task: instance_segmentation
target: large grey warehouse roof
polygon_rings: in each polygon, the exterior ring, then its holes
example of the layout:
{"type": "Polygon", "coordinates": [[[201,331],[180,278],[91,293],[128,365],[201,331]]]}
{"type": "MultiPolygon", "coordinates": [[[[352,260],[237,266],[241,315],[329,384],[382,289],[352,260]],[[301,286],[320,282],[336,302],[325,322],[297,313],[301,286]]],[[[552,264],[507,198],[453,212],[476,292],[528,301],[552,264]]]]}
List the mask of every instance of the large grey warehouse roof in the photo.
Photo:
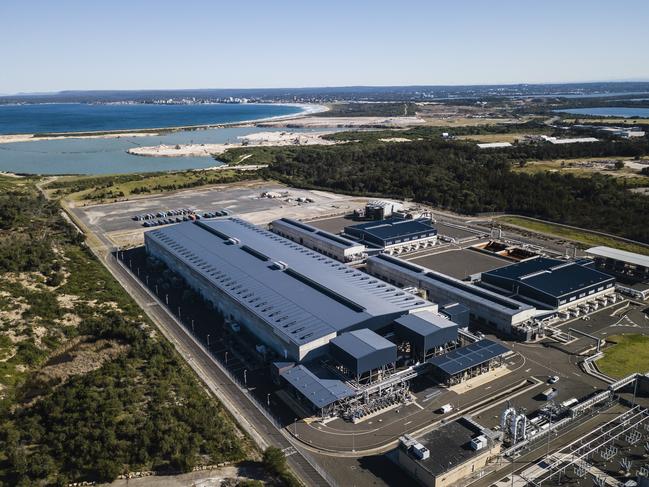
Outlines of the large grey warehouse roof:
{"type": "Polygon", "coordinates": [[[203,222],[188,222],[146,232],[145,238],[156,243],[256,316],[270,325],[278,336],[299,346],[358,325],[378,316],[403,314],[410,310],[434,306],[429,302],[270,232],[235,217],[226,217],[203,222]]]}
{"type": "Polygon", "coordinates": [[[649,256],[603,246],[589,248],[586,252],[591,255],[612,259],[643,267],[649,268],[649,256]]]}
{"type": "Polygon", "coordinates": [[[359,243],[317,228],[302,222],[288,218],[281,218],[272,222],[271,225],[283,224],[296,227],[304,231],[311,233],[314,238],[327,242],[329,244],[344,249],[362,246],[359,243]]]}
{"type": "Polygon", "coordinates": [[[458,348],[443,355],[430,358],[427,362],[435,366],[447,375],[452,376],[491,360],[508,352],[507,348],[500,344],[487,339],[483,339],[479,341],[464,347],[458,348]]]}
{"type": "Polygon", "coordinates": [[[597,270],[580,264],[580,263],[540,257],[510,265],[482,273],[482,280],[488,283],[492,277],[515,281],[522,285],[536,289],[552,296],[562,296],[599,283],[610,281],[612,277],[597,270]]]}
{"type": "Polygon", "coordinates": [[[508,315],[515,315],[523,311],[532,309],[533,307],[528,305],[493,292],[462,281],[458,279],[439,273],[400,259],[383,254],[376,256],[370,257],[369,261],[376,259],[382,261],[382,265],[389,267],[393,267],[422,281],[429,281],[434,282],[436,286],[450,288],[459,295],[464,294],[470,297],[472,301],[477,302],[508,315]]]}
{"type": "Polygon", "coordinates": [[[298,391],[316,407],[321,408],[338,401],[354,395],[356,391],[340,380],[322,379],[319,378],[303,365],[297,365],[284,372],[281,376],[285,379],[298,391]]]}

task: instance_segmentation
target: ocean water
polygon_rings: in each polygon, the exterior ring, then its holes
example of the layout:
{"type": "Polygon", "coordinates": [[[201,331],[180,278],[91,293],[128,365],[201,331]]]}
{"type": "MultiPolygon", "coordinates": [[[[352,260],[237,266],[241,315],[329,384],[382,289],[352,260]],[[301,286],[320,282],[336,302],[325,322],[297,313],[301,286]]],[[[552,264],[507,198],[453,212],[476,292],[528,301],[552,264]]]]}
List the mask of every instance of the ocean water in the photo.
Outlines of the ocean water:
{"type": "Polygon", "coordinates": [[[649,118],[649,108],[610,107],[593,107],[589,108],[579,108],[555,110],[555,112],[560,112],[578,115],[588,115],[606,117],[642,118],[649,118]]]}
{"type": "Polygon", "coordinates": [[[264,104],[208,104],[186,105],[162,105],[140,104],[125,105],[91,104],[71,104],[60,104],[0,105],[0,134],[21,134],[63,132],[76,132],[155,128],[230,123],[296,114],[303,111],[301,107],[288,105],[264,104]]]}
{"type": "MultiPolygon", "coordinates": [[[[130,148],[138,146],[153,146],[163,144],[169,145],[197,143],[235,143],[238,136],[263,131],[286,131],[282,128],[234,127],[176,132],[160,136],[105,138],[86,139],[82,138],[70,138],[0,144],[0,171],[35,174],[107,174],[177,170],[211,167],[221,164],[211,157],[154,157],[130,155],[126,151],[130,148]]],[[[292,132],[307,132],[315,129],[291,129],[292,132]]]]}

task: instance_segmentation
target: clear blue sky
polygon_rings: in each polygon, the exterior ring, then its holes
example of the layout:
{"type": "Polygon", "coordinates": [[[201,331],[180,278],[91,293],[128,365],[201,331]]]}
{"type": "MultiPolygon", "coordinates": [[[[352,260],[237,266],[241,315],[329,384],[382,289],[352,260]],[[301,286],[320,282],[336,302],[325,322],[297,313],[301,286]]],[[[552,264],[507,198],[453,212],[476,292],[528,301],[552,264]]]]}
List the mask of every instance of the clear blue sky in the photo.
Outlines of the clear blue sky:
{"type": "Polygon", "coordinates": [[[295,1],[273,0],[155,0],[0,0],[0,93],[73,89],[127,89],[276,87],[363,85],[526,83],[638,79],[649,80],[649,0],[545,0],[541,1],[509,0],[395,0],[295,1]]]}

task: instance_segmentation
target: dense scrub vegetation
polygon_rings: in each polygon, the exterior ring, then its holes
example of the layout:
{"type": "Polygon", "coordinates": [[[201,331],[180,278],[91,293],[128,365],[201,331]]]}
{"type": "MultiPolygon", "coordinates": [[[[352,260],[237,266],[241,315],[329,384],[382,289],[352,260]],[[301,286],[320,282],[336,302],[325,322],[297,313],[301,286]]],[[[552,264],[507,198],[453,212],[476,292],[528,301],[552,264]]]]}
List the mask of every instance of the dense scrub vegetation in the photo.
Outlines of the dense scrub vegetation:
{"type": "Polygon", "coordinates": [[[555,145],[547,143],[517,145],[504,149],[479,150],[474,143],[448,140],[426,134],[429,128],[424,127],[397,133],[414,140],[404,143],[385,143],[378,140],[375,133],[366,132],[337,134],[337,139],[356,140],[360,142],[328,146],[266,148],[258,153],[253,149],[234,149],[227,152],[225,158],[238,158],[245,153],[254,155],[246,161],[253,164],[260,158],[271,165],[262,174],[296,186],[324,188],[354,194],[391,196],[411,199],[466,214],[489,212],[509,212],[612,233],[623,237],[649,242],[649,227],[646,223],[649,206],[649,198],[627,191],[612,178],[596,174],[589,178],[550,172],[530,174],[512,171],[512,167],[530,160],[548,160],[562,158],[617,156],[638,157],[649,154],[649,138],[622,141],[606,140],[595,143],[555,145]]]}
{"type": "Polygon", "coordinates": [[[417,104],[408,102],[404,103],[389,102],[391,103],[339,103],[331,105],[329,110],[313,114],[322,117],[341,117],[360,116],[374,117],[411,116],[416,116],[417,104]]]}
{"type": "Polygon", "coordinates": [[[189,170],[185,171],[102,176],[82,177],[73,177],[54,181],[46,185],[47,190],[52,190],[52,194],[58,197],[73,194],[88,200],[107,200],[127,197],[132,195],[162,193],[214,184],[225,184],[258,178],[258,174],[254,171],[216,170],[189,170]]]}
{"type": "Polygon", "coordinates": [[[104,481],[111,480],[121,473],[135,470],[188,471],[196,464],[245,459],[251,446],[216,400],[207,394],[167,341],[161,337],[131,298],[82,244],[80,236],[64,221],[56,204],[41,198],[31,184],[0,195],[0,359],[0,455],[0,485],[55,485],[84,479],[104,481]]]}

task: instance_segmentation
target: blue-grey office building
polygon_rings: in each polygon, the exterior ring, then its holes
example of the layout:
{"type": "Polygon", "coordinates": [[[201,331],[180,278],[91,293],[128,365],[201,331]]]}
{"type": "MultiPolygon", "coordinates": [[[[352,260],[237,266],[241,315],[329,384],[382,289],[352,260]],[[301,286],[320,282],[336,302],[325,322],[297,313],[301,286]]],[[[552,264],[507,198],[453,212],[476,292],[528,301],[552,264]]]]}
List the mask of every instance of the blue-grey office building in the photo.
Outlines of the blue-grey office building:
{"type": "Polygon", "coordinates": [[[236,322],[283,358],[300,362],[327,352],[329,342],[343,332],[361,329],[378,330],[391,325],[396,318],[417,310],[438,311],[433,303],[236,217],[225,217],[206,221],[186,222],[145,232],[145,244],[148,253],[164,262],[190,285],[221,310],[228,321],[236,322]]]}
{"type": "Polygon", "coordinates": [[[569,261],[540,257],[481,273],[481,279],[483,284],[504,292],[521,300],[552,310],[561,310],[583,302],[614,293],[615,285],[615,278],[595,269],[591,260],[569,261]]]}
{"type": "Polygon", "coordinates": [[[381,249],[389,254],[396,254],[423,249],[435,245],[437,238],[437,230],[433,227],[430,219],[423,218],[417,219],[408,219],[391,218],[383,220],[368,222],[345,227],[344,232],[345,234],[373,247],[381,249]]]}

